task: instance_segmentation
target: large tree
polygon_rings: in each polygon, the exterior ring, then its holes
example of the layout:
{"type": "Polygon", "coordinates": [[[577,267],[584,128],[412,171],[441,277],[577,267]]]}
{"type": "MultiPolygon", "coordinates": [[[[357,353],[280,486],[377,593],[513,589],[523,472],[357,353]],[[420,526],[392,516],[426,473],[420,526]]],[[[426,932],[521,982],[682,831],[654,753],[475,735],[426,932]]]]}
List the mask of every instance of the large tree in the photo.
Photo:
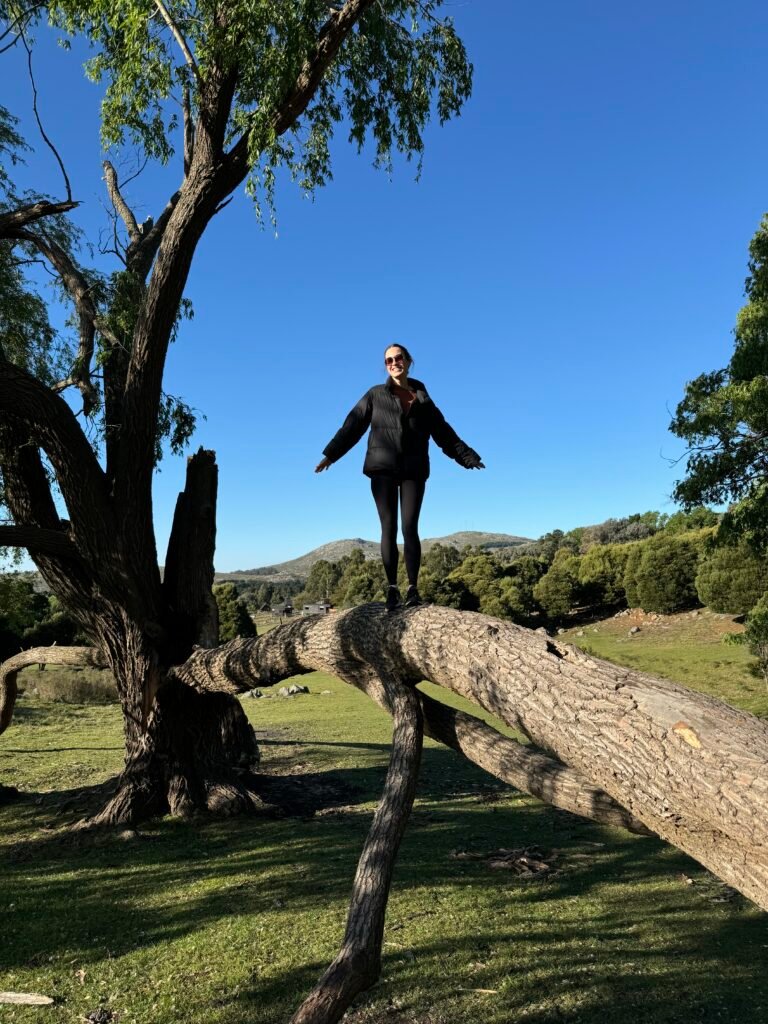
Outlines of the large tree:
{"type": "MultiPolygon", "coordinates": [[[[104,180],[116,217],[115,253],[122,261],[111,275],[98,275],[82,267],[67,214],[79,205],[62,164],[65,196],[15,195],[7,169],[0,178],[0,304],[4,288],[26,297],[22,331],[5,322],[0,345],[0,468],[4,502],[13,524],[0,527],[0,544],[27,548],[37,567],[115,675],[125,719],[126,765],[119,790],[101,820],[126,820],[166,808],[176,813],[227,802],[247,806],[252,797],[237,771],[258,755],[252,733],[238,703],[227,697],[202,697],[168,679],[168,669],[186,659],[195,644],[211,645],[218,639],[211,586],[217,481],[213,453],[199,452],[189,463],[187,485],[178,501],[161,580],[153,523],[152,476],[163,433],[179,448],[191,432],[188,409],[163,395],[163,375],[168,345],[178,327],[190,265],[202,233],[244,183],[258,204],[271,206],[277,168],[286,167],[305,191],[323,185],[330,178],[332,136],[342,119],[359,148],[372,139],[378,164],[388,166],[395,152],[421,157],[423,128],[434,114],[441,122],[458,113],[471,88],[471,65],[449,19],[438,18],[442,0],[289,0],[136,3],[132,0],[63,1],[45,5],[0,2],[7,27],[2,43],[33,49],[30,33],[43,12],[51,26],[63,34],[85,37],[95,51],[86,68],[91,77],[105,84],[101,130],[105,147],[139,146],[150,160],[178,161],[180,186],[141,224],[128,204],[112,161],[104,161],[104,180]],[[21,278],[26,263],[42,260],[56,276],[75,314],[77,346],[66,367],[56,366],[50,329],[38,296],[21,278]],[[54,496],[54,483],[67,510],[61,515],[54,496]]],[[[0,150],[7,155],[21,144],[10,117],[0,118],[0,150]]]]}
{"type": "MultiPolygon", "coordinates": [[[[379,604],[297,622],[257,640],[236,640],[218,649],[211,591],[216,489],[214,455],[201,451],[191,459],[160,578],[152,520],[152,476],[159,437],[166,431],[181,442],[189,426],[183,408],[163,400],[162,378],[168,344],[177,326],[190,262],[207,224],[246,179],[269,202],[276,168],[286,164],[310,189],[328,178],[332,129],[345,116],[358,144],[371,132],[382,164],[394,150],[420,154],[421,132],[434,107],[441,120],[457,112],[469,92],[470,68],[451,24],[437,20],[438,0],[352,0],[331,4],[305,0],[153,4],[100,2],[52,4],[46,14],[65,31],[85,34],[97,48],[90,72],[107,83],[103,128],[106,143],[138,142],[152,158],[171,159],[173,130],[167,111],[174,95],[183,113],[183,176],[156,220],[137,223],[110,162],[104,168],[109,195],[124,226],[123,267],[103,278],[80,266],[66,215],[77,205],[66,182],[66,199],[8,194],[0,213],[0,244],[32,308],[42,311],[18,277],[27,259],[43,259],[58,276],[73,305],[79,336],[75,356],[61,373],[54,369],[45,316],[18,352],[4,335],[0,355],[0,472],[12,525],[1,527],[0,542],[26,547],[54,591],[75,617],[92,645],[60,652],[59,659],[110,667],[116,676],[125,718],[127,761],[118,791],[99,821],[132,820],[152,810],[247,805],[252,798],[240,772],[258,753],[235,693],[312,669],[328,670],[364,689],[394,715],[393,749],[385,787],[357,872],[342,951],[294,1017],[296,1024],[337,1022],[355,993],[375,980],[379,968],[384,914],[393,864],[414,795],[424,729],[500,777],[561,808],[640,832],[656,831],[700,859],[763,906],[768,906],[768,863],[765,852],[768,728],[755,719],[679,687],[591,659],[574,649],[499,620],[444,608],[415,608],[387,616],[379,604]],[[457,691],[528,735],[535,743],[523,746],[474,718],[431,700],[415,685],[425,677],[457,691]],[[104,429],[95,449],[65,395],[79,394],[80,411],[104,429]],[[59,487],[67,515],[58,512],[51,480],[59,487]]],[[[24,664],[50,658],[50,649],[35,649],[0,665],[0,733],[12,718],[16,674],[24,664]]],[[[12,33],[24,32],[41,7],[3,6],[12,33]]],[[[0,147],[18,143],[6,118],[0,147]]]]}
{"type": "Polygon", "coordinates": [[[733,502],[719,525],[720,539],[733,541],[741,537],[760,550],[768,548],[768,216],[764,216],[749,246],[749,272],[745,286],[747,302],[737,314],[733,355],[726,367],[701,374],[686,386],[684,397],[678,406],[670,430],[687,442],[686,475],[676,486],[673,497],[689,509],[701,504],[733,502]]]}

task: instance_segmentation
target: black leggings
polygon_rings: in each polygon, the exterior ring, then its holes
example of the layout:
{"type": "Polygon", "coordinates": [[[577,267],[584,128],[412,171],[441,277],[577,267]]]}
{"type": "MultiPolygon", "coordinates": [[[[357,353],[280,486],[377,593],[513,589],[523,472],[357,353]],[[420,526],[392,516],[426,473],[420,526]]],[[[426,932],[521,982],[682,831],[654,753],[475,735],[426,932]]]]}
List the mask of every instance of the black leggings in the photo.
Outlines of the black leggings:
{"type": "Polygon", "coordinates": [[[418,531],[418,521],[425,490],[426,480],[399,480],[383,476],[371,477],[371,488],[381,523],[381,555],[389,585],[396,585],[399,554],[397,543],[397,528],[398,524],[397,509],[399,491],[404,545],[404,558],[409,584],[416,585],[421,561],[421,547],[418,531]]]}

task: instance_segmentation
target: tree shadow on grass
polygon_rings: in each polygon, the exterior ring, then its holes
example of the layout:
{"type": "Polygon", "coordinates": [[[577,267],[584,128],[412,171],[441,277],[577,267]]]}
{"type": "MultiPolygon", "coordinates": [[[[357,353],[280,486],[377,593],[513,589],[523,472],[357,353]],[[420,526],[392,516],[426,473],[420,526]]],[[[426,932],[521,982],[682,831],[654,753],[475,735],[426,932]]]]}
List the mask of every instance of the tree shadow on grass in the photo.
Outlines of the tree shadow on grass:
{"type": "MultiPolygon", "coordinates": [[[[397,866],[385,937],[384,978],[352,1013],[352,1022],[465,1020],[504,1024],[518,1019],[539,1024],[567,1020],[603,1024],[607,1021],[764,1021],[768,987],[759,951],[768,943],[767,920],[739,896],[731,900],[724,888],[691,860],[657,840],[633,837],[554,810],[499,785],[490,804],[487,776],[446,750],[426,749],[422,783],[397,866]],[[485,861],[455,859],[456,848],[479,852],[538,844],[552,858],[552,874],[528,881],[489,868],[485,861]]],[[[386,766],[317,773],[320,785],[342,786],[349,799],[343,804],[328,801],[309,818],[162,821],[125,838],[114,832],[71,838],[37,832],[13,849],[2,865],[2,892],[9,905],[4,914],[0,969],[13,970],[61,956],[88,966],[150,948],[159,956],[193,934],[202,934],[202,949],[221,926],[239,929],[239,943],[258,949],[260,922],[269,922],[269,960],[249,982],[219,993],[214,1002],[232,1024],[269,1024],[286,1018],[334,955],[356,863],[386,766]],[[280,951],[289,934],[292,958],[280,951]]],[[[45,809],[30,802],[2,813],[23,816],[25,828],[40,829],[45,809]]]]}

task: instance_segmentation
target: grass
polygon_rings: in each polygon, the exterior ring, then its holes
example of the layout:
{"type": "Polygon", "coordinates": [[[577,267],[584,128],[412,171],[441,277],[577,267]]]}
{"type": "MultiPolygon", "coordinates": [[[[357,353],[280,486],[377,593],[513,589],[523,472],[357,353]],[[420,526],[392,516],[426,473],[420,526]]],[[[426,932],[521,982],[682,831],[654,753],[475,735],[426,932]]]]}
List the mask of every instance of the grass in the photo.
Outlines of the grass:
{"type": "MultiPolygon", "coordinates": [[[[0,780],[23,788],[25,798],[0,808],[0,991],[41,992],[57,999],[49,1009],[0,1006],[0,1021],[72,1023],[104,1006],[123,1024],[273,1024],[286,1020],[338,947],[356,860],[386,771],[391,727],[388,717],[359,692],[325,675],[302,677],[312,692],[304,697],[243,700],[262,742],[265,764],[314,791],[322,805],[312,817],[154,822],[135,833],[79,837],[62,828],[61,798],[105,780],[122,766],[121,722],[117,707],[77,706],[21,697],[16,722],[0,740],[0,780]]],[[[443,748],[427,742],[416,806],[398,860],[386,926],[382,982],[359,1000],[347,1019],[354,1024],[512,1024],[610,1024],[733,1021],[761,1024],[768,1018],[768,979],[762,963],[768,943],[768,918],[686,857],[657,840],[635,837],[563,814],[503,786],[443,748]],[[529,881],[451,853],[538,846],[555,870],[529,881]]],[[[640,658],[639,646],[618,643],[629,627],[625,618],[614,634],[606,623],[579,640],[615,646],[640,658]]],[[[643,627],[643,641],[659,659],[665,646],[643,627]]],[[[723,648],[723,658],[741,658],[739,649],[723,648]]]]}
{"type": "Polygon", "coordinates": [[[66,666],[46,665],[43,671],[34,666],[27,667],[19,673],[18,684],[20,691],[27,693],[31,697],[39,697],[46,701],[58,701],[75,704],[87,703],[106,704],[118,702],[118,695],[114,679],[110,671],[91,668],[75,668],[66,666]]]}

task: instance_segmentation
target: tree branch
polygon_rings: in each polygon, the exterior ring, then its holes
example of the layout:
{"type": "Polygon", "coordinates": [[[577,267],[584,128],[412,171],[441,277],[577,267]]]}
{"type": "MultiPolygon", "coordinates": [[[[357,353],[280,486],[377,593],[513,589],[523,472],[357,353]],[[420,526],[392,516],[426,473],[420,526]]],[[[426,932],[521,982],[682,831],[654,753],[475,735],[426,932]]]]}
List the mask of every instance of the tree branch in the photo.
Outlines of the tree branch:
{"type": "MultiPolygon", "coordinates": [[[[273,114],[272,122],[276,136],[282,135],[291,127],[309,104],[325,72],[332,62],[345,39],[360,18],[376,0],[348,0],[342,7],[334,11],[319,31],[315,48],[304,63],[294,84],[287,92],[273,114]]],[[[231,149],[226,158],[227,181],[231,182],[225,195],[240,183],[248,173],[249,159],[249,133],[245,132],[231,149]]]]}
{"type": "Polygon", "coordinates": [[[115,528],[104,474],[74,414],[66,402],[25,370],[7,362],[0,362],[0,422],[4,417],[23,425],[31,441],[45,451],[53,467],[71,518],[73,541],[78,549],[91,558],[97,566],[104,559],[104,549],[110,550],[115,528]]]}
{"type": "Polygon", "coordinates": [[[7,228],[4,237],[10,240],[25,242],[35,247],[52,265],[59,275],[62,285],[74,302],[79,321],[79,344],[72,372],[53,389],[60,392],[73,384],[82,392],[85,414],[89,416],[97,401],[97,396],[90,377],[96,329],[115,346],[121,343],[99,314],[91,294],[91,285],[64,248],[44,234],[23,229],[13,229],[7,228]]]}
{"type": "Polygon", "coordinates": [[[23,668],[37,664],[56,664],[82,667],[107,668],[107,664],[98,650],[88,647],[58,647],[53,646],[33,648],[23,651],[0,664],[0,735],[4,732],[11,723],[18,691],[17,682],[17,675],[23,668]]]}
{"type": "Polygon", "coordinates": [[[22,11],[15,17],[4,31],[0,35],[0,42],[13,32],[14,30],[18,29],[17,35],[8,43],[0,49],[0,55],[12,47],[17,44],[22,37],[23,33],[36,11],[44,7],[44,3],[37,3],[22,11]],[[27,19],[25,23],[21,24],[25,19],[27,19]]]}
{"type": "MultiPolygon", "coordinates": [[[[667,839],[763,907],[768,907],[768,724],[715,699],[670,682],[586,656],[577,649],[492,617],[431,606],[387,616],[380,605],[365,605],[340,614],[302,620],[251,641],[236,641],[214,651],[198,651],[173,673],[192,685],[231,692],[303,671],[324,670],[360,685],[361,674],[385,649],[402,677],[413,684],[425,679],[452,690],[529,736],[537,746],[601,789],[662,838],[667,839]]],[[[377,700],[371,685],[361,684],[377,700]]]]}
{"type": "MultiPolygon", "coordinates": [[[[497,777],[559,809],[614,827],[622,827],[637,834],[649,835],[650,831],[642,822],[579,772],[532,746],[524,746],[470,715],[450,708],[421,693],[421,699],[427,733],[497,777]]],[[[171,670],[172,676],[203,691],[214,690],[237,693],[260,686],[272,685],[286,678],[321,667],[360,689],[387,711],[392,711],[386,691],[380,685],[371,683],[364,661],[339,658],[338,652],[326,650],[323,642],[308,659],[302,645],[295,642],[295,633],[304,631],[307,620],[295,625],[284,627],[253,643],[236,641],[213,650],[198,650],[186,663],[171,670]],[[278,652],[273,648],[272,641],[284,640],[278,652]]]]}
{"type": "Polygon", "coordinates": [[[60,202],[51,202],[47,200],[38,200],[33,203],[27,204],[10,211],[0,214],[0,239],[13,237],[13,233],[40,219],[69,211],[80,205],[78,201],[69,200],[60,202]]]}
{"type": "Polygon", "coordinates": [[[78,557],[77,551],[66,533],[58,530],[46,529],[21,525],[0,525],[0,547],[16,547],[25,548],[31,553],[44,554],[56,557],[67,558],[73,558],[78,557]]]}
{"type": "Polygon", "coordinates": [[[391,756],[381,801],[378,805],[360,857],[354,881],[345,935],[339,953],[291,1019],[291,1024],[336,1024],[359,992],[371,987],[379,977],[386,908],[395,861],[414,800],[422,750],[423,726],[418,695],[400,680],[386,674],[380,679],[392,709],[394,724],[391,756]]]}
{"type": "Polygon", "coordinates": [[[134,253],[129,252],[127,256],[137,274],[144,280],[149,272],[160,245],[171,216],[179,200],[181,192],[178,191],[171,196],[162,212],[154,223],[149,221],[141,227],[142,238],[134,253]]]}
{"type": "Polygon", "coordinates": [[[104,178],[107,187],[107,191],[115,209],[123,221],[128,232],[129,237],[132,244],[138,245],[141,240],[141,232],[135,216],[123,197],[119,187],[117,174],[114,167],[109,160],[103,161],[104,178]]]}
{"type": "Polygon", "coordinates": [[[197,64],[185,39],[162,0],[155,0],[156,6],[166,24],[170,30],[181,50],[185,60],[199,82],[199,70],[197,64]]]}
{"type": "Polygon", "coordinates": [[[143,224],[139,225],[133,212],[123,197],[119,184],[116,170],[110,162],[105,160],[103,164],[104,178],[109,196],[115,210],[125,225],[130,241],[125,254],[125,262],[128,268],[137,274],[143,281],[149,272],[171,215],[178,201],[180,192],[173,194],[155,223],[150,217],[143,224]]]}
{"type": "Polygon", "coordinates": [[[28,72],[32,89],[33,99],[33,112],[41,135],[44,141],[53,154],[59,165],[64,181],[68,201],[72,201],[72,192],[69,178],[62,159],[57,149],[45,131],[39,114],[37,102],[38,97],[32,63],[32,51],[25,37],[23,27],[20,32],[20,36],[27,55],[28,72]]]}

